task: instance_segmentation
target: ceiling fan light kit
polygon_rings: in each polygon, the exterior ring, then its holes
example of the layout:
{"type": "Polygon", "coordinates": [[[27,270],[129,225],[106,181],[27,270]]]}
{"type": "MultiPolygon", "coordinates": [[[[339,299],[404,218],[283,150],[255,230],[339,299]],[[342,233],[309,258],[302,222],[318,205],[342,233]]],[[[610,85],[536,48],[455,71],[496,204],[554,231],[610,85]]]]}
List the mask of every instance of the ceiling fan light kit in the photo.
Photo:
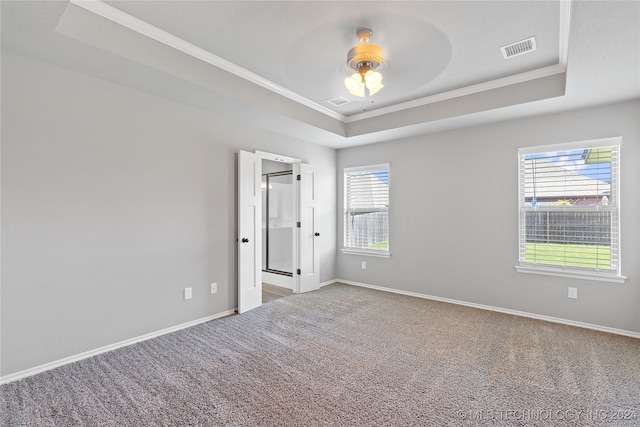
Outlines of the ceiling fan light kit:
{"type": "Polygon", "coordinates": [[[363,28],[357,31],[357,36],[361,44],[354,47],[348,52],[347,59],[347,66],[356,72],[345,79],[345,86],[351,94],[360,97],[365,97],[367,94],[371,96],[380,91],[384,86],[382,83],[382,74],[377,70],[381,70],[385,63],[382,50],[379,46],[368,43],[373,33],[369,28],[363,28]]]}

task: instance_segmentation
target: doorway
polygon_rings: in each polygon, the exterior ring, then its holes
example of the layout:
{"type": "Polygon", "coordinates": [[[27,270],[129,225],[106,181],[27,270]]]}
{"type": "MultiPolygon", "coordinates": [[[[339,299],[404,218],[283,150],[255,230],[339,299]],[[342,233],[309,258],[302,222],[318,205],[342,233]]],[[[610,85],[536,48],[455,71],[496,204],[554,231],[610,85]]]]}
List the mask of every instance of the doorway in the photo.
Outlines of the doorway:
{"type": "Polygon", "coordinates": [[[303,163],[299,160],[279,155],[257,151],[253,153],[240,151],[238,157],[238,313],[242,313],[262,305],[262,292],[263,274],[272,274],[284,280],[295,294],[319,289],[319,252],[316,245],[322,233],[316,229],[316,172],[314,167],[303,163]],[[285,190],[288,184],[284,183],[282,188],[285,199],[290,194],[293,200],[294,212],[291,233],[291,257],[293,264],[290,277],[284,267],[276,263],[274,269],[285,274],[263,273],[263,265],[272,266],[263,255],[263,248],[269,250],[269,258],[275,256],[274,260],[285,260],[287,254],[278,255],[270,248],[263,244],[263,232],[265,239],[269,230],[266,223],[269,216],[278,217],[274,224],[287,225],[288,221],[283,210],[276,212],[269,212],[267,207],[263,205],[263,164],[266,174],[281,171],[283,178],[290,169],[292,181],[291,191],[285,190]],[[269,171],[267,161],[277,162],[279,170],[269,171]],[[263,212],[265,216],[265,223],[263,228],[263,212]]]}
{"type": "Polygon", "coordinates": [[[262,197],[262,274],[263,286],[267,284],[294,292],[295,284],[293,275],[295,267],[294,253],[296,233],[295,234],[296,222],[295,201],[296,191],[293,178],[293,164],[262,159],[262,179],[261,183],[262,197]]]}

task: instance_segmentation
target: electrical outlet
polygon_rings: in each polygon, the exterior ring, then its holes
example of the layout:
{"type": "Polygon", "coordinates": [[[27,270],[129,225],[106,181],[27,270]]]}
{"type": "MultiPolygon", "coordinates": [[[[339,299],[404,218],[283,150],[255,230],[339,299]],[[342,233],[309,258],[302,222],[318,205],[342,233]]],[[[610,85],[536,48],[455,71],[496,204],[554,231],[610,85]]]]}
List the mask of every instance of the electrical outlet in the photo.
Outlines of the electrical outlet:
{"type": "Polygon", "coordinates": [[[362,269],[366,269],[367,268],[366,263],[365,261],[362,261],[361,266],[362,269]]]}
{"type": "Polygon", "coordinates": [[[217,284],[218,283],[214,282],[210,284],[210,293],[213,294],[217,293],[217,284]]]}
{"type": "Polygon", "coordinates": [[[568,290],[568,298],[575,299],[579,298],[578,297],[578,289],[574,287],[569,287],[568,290]]]}
{"type": "Polygon", "coordinates": [[[187,300],[191,299],[192,297],[192,288],[190,287],[186,288],[184,288],[184,299],[187,300]]]}

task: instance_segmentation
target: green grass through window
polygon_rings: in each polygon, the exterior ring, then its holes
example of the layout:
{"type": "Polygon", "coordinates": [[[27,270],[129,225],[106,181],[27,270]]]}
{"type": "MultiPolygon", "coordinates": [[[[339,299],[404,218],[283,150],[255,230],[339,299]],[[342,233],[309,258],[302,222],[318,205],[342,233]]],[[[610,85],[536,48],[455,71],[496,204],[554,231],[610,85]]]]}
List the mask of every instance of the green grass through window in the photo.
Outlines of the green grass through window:
{"type": "Polygon", "coordinates": [[[528,242],[526,245],[526,262],[553,265],[559,265],[571,267],[594,268],[609,270],[611,269],[611,251],[610,246],[600,245],[578,244],[566,244],[536,243],[528,242]]]}
{"type": "Polygon", "coordinates": [[[379,242],[374,244],[374,245],[369,246],[369,248],[367,249],[380,250],[387,250],[388,252],[388,241],[382,241],[384,242],[379,242]]]}

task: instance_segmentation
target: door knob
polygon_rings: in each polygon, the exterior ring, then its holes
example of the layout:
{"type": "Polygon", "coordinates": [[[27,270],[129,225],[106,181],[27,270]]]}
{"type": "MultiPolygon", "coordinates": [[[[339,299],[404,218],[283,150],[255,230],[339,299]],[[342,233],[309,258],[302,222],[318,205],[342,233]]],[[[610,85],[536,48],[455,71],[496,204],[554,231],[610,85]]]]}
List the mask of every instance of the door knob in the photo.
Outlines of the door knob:
{"type": "Polygon", "coordinates": [[[320,236],[320,234],[321,233],[317,232],[315,234],[316,237],[320,236]]]}
{"type": "Polygon", "coordinates": [[[249,239],[247,238],[242,238],[242,243],[248,243],[249,241],[249,239]]]}

